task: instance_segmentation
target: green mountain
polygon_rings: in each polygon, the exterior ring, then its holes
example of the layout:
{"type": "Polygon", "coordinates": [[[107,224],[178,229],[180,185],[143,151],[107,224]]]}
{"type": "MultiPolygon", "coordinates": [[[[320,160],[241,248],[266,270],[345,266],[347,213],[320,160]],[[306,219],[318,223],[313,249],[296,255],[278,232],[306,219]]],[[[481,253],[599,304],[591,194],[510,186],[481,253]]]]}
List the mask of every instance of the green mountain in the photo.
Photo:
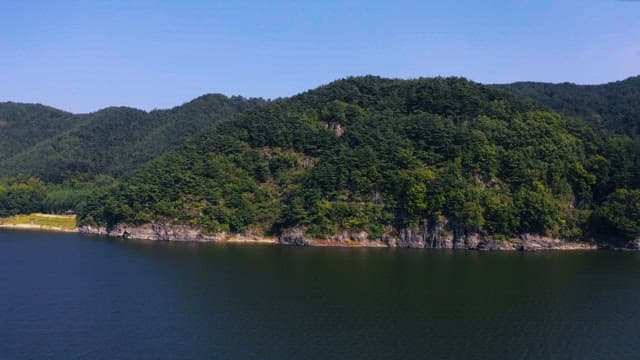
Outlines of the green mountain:
{"type": "Polygon", "coordinates": [[[59,134],[77,125],[78,119],[74,118],[72,114],[38,104],[21,104],[10,102],[0,103],[0,163],[5,160],[30,148],[39,142],[59,134]]]}
{"type": "Polygon", "coordinates": [[[607,129],[616,133],[634,136],[640,136],[640,75],[620,81],[599,85],[579,85],[568,83],[555,84],[532,82],[519,82],[510,84],[493,86],[534,100],[557,112],[581,118],[597,128],[607,129]]]}
{"type": "Polygon", "coordinates": [[[281,235],[295,242],[304,237],[383,240],[393,238],[403,243],[435,246],[451,240],[456,245],[479,238],[504,239],[527,233],[581,240],[602,231],[634,237],[639,235],[638,202],[624,200],[636,195],[640,186],[640,142],[623,136],[611,136],[587,126],[583,122],[541,109],[537,104],[500,90],[457,78],[395,80],[369,76],[341,80],[291,98],[278,100],[240,113],[210,129],[198,137],[148,163],[122,183],[96,192],[78,208],[81,223],[111,227],[121,224],[178,224],[200,229],[206,234],[225,232],[281,235]]]}
{"type": "Polygon", "coordinates": [[[117,178],[134,171],[143,164],[223,119],[236,113],[263,104],[262,100],[237,97],[228,98],[222,95],[206,95],[173,109],[147,112],[126,107],[114,107],[83,115],[73,115],[37,105],[7,104],[0,105],[0,119],[7,118],[1,124],[9,124],[1,129],[0,147],[2,151],[0,158],[0,177],[23,175],[37,177],[48,183],[61,183],[72,180],[88,181],[102,174],[117,178]]]}

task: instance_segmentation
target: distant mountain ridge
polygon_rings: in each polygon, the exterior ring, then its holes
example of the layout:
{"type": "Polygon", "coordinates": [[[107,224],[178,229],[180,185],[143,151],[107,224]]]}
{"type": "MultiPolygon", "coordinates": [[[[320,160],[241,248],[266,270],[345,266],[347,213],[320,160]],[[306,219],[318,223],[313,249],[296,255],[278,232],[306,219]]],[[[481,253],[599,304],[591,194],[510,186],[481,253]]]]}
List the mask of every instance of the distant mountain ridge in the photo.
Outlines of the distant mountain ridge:
{"type": "Polygon", "coordinates": [[[0,103],[0,163],[5,160],[33,146],[41,141],[59,134],[77,125],[78,119],[70,113],[39,104],[25,104],[10,102],[0,103]]]}
{"type": "Polygon", "coordinates": [[[226,117],[264,103],[262,99],[247,99],[240,97],[227,97],[218,93],[202,96],[182,105],[166,110],[156,110],[149,112],[126,107],[109,107],[93,113],[76,115],[40,105],[8,103],[0,104],[0,121],[5,119],[0,128],[0,177],[20,175],[35,176],[45,181],[57,183],[74,178],[89,180],[98,173],[119,177],[135,170],[141,165],[226,117]]]}
{"type": "Polygon", "coordinates": [[[640,75],[622,80],[599,85],[580,85],[569,83],[518,82],[510,84],[491,85],[489,86],[511,92],[517,95],[529,98],[547,107],[552,110],[572,116],[580,117],[593,126],[600,129],[604,129],[617,133],[636,137],[640,135],[640,75]]]}
{"type": "MultiPolygon", "coordinates": [[[[149,112],[127,107],[111,107],[87,114],[75,114],[38,104],[25,104],[10,102],[0,103],[0,177],[22,175],[39,177],[45,181],[59,183],[71,178],[90,179],[97,174],[106,174],[116,178],[133,172],[143,164],[218,122],[235,114],[266,103],[263,99],[245,99],[241,97],[228,97],[218,94],[208,94],[168,110],[156,110],[149,112]]],[[[511,84],[489,85],[489,87],[509,92],[523,98],[529,99],[551,110],[582,119],[593,127],[635,137],[640,135],[640,75],[623,80],[600,85],[579,85],[568,83],[515,82],[511,84]]],[[[321,95],[323,86],[313,93],[321,95]]]]}

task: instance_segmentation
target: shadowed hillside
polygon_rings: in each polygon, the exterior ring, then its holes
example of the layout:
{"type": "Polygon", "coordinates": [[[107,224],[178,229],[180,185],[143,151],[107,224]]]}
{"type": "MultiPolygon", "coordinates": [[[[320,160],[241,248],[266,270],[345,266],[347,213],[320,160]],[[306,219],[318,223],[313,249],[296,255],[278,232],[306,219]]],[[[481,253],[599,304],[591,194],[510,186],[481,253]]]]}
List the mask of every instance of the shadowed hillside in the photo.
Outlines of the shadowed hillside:
{"type": "Polygon", "coordinates": [[[263,104],[262,100],[237,97],[228,98],[222,95],[206,95],[173,109],[148,112],[124,107],[111,107],[91,114],[73,115],[40,106],[13,104],[0,106],[2,113],[14,114],[13,117],[3,116],[16,125],[6,127],[11,133],[0,132],[0,147],[13,149],[3,153],[0,159],[0,176],[24,175],[37,177],[47,182],[60,183],[71,180],[92,180],[98,173],[118,177],[134,171],[143,164],[219,121],[236,113],[263,104]]]}
{"type": "Polygon", "coordinates": [[[534,100],[555,111],[582,118],[590,124],[597,128],[606,129],[616,133],[636,136],[640,136],[640,75],[620,81],[599,85],[579,85],[568,83],[552,84],[548,83],[524,82],[494,86],[534,100]]]}
{"type": "Polygon", "coordinates": [[[22,104],[10,102],[0,103],[0,163],[5,160],[30,148],[39,142],[57,135],[75,126],[79,122],[79,118],[74,118],[72,114],[42,105],[34,104],[22,104]]]}

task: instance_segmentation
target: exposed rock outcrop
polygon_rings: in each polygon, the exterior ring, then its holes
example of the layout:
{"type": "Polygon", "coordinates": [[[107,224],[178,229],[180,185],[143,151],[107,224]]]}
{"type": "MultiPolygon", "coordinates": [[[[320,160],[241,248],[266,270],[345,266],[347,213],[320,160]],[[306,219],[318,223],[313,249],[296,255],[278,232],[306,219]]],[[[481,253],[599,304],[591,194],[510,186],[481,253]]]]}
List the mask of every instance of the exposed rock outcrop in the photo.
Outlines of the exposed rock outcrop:
{"type": "Polygon", "coordinates": [[[640,250],[640,238],[633,241],[628,242],[626,246],[627,249],[632,250],[640,250]]]}
{"type": "Polygon", "coordinates": [[[333,130],[338,137],[342,136],[344,133],[345,129],[343,125],[337,122],[332,122],[329,124],[329,128],[333,130]]]}
{"type": "Polygon", "coordinates": [[[331,236],[328,240],[342,242],[351,241],[360,242],[364,242],[368,241],[368,233],[364,231],[350,231],[344,230],[335,235],[331,236]]]}
{"type": "Polygon", "coordinates": [[[169,241],[211,242],[225,241],[228,242],[240,242],[271,243],[275,243],[275,239],[267,237],[257,236],[251,233],[241,234],[228,234],[223,232],[212,235],[203,234],[202,230],[185,225],[179,225],[156,222],[158,223],[147,224],[139,226],[129,226],[120,224],[108,229],[104,227],[86,226],[82,226],[77,230],[81,233],[103,235],[133,239],[169,241]]]}
{"type": "Polygon", "coordinates": [[[449,227],[444,224],[435,224],[433,227],[425,226],[421,228],[405,228],[401,230],[397,238],[389,237],[385,240],[389,246],[417,248],[472,249],[476,250],[509,251],[517,250],[524,251],[555,250],[582,250],[597,249],[597,244],[590,242],[572,242],[557,238],[532,234],[523,234],[516,238],[497,240],[491,237],[484,237],[479,234],[449,227]]]}
{"type": "Polygon", "coordinates": [[[480,241],[474,250],[485,251],[511,251],[518,250],[518,244],[511,241],[497,241],[493,239],[485,239],[480,241]]]}
{"type": "Polygon", "coordinates": [[[481,241],[479,234],[467,231],[461,228],[453,226],[445,220],[439,219],[440,220],[429,221],[421,226],[406,227],[399,230],[397,236],[386,236],[385,241],[389,246],[413,248],[432,248],[455,249],[475,249],[481,241]]]}
{"type": "MultiPolygon", "coordinates": [[[[212,242],[275,243],[284,245],[307,246],[347,246],[458,249],[466,249],[496,251],[578,250],[597,249],[598,245],[592,242],[571,242],[556,238],[532,234],[523,234],[517,238],[498,240],[454,227],[445,221],[434,221],[422,226],[405,227],[397,231],[390,230],[380,239],[371,239],[366,231],[343,231],[324,240],[308,238],[303,228],[287,228],[276,239],[250,233],[242,234],[230,234],[222,232],[214,235],[206,235],[199,229],[185,225],[177,225],[160,222],[138,226],[129,226],[121,224],[108,229],[104,227],[82,226],[77,230],[81,233],[94,234],[136,239],[171,241],[212,242]]],[[[640,241],[628,242],[623,249],[640,250],[640,241]]],[[[621,247],[604,247],[600,244],[600,248],[608,248],[617,249],[621,247]]]]}
{"type": "Polygon", "coordinates": [[[310,244],[309,240],[305,236],[304,232],[298,228],[291,228],[293,229],[288,229],[282,232],[282,234],[278,238],[278,243],[285,245],[293,245],[306,246],[310,244]]]}

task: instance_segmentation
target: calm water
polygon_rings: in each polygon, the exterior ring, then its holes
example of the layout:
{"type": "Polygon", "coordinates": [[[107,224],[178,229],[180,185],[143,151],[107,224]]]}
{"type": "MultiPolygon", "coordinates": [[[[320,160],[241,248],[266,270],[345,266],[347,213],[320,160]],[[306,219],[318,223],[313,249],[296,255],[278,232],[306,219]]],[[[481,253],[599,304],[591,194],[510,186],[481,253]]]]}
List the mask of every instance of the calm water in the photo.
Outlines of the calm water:
{"type": "Polygon", "coordinates": [[[373,249],[339,249],[158,243],[118,240],[77,235],[0,231],[0,358],[272,358],[276,359],[381,358],[637,358],[640,353],[640,254],[607,252],[495,253],[373,249]]]}

